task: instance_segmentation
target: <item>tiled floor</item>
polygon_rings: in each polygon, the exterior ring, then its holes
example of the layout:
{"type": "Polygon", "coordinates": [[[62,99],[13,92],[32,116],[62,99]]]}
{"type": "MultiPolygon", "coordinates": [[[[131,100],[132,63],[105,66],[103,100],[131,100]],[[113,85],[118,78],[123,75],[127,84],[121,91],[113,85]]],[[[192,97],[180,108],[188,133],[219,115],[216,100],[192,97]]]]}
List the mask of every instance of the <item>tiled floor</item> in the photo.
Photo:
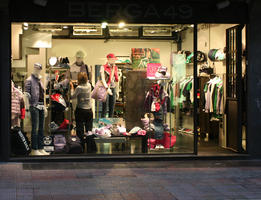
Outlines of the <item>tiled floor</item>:
{"type": "Polygon", "coordinates": [[[87,200],[101,199],[124,200],[204,200],[238,200],[242,199],[261,200],[261,160],[243,160],[239,161],[235,160],[225,161],[203,160],[187,161],[120,162],[81,162],[77,163],[69,162],[50,163],[52,162],[40,163],[0,163],[0,200],[7,200],[87,200]]]}

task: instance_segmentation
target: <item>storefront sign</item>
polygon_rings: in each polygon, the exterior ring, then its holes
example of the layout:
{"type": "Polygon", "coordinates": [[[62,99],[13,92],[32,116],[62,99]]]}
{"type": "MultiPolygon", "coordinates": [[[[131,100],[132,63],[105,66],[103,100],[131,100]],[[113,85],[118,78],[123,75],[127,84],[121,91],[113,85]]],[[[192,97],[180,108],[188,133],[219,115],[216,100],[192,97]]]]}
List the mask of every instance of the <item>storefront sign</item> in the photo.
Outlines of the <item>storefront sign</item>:
{"type": "Polygon", "coordinates": [[[73,1],[68,4],[68,11],[69,11],[68,15],[71,17],[80,17],[95,18],[114,19],[112,18],[119,19],[128,19],[132,20],[144,18],[142,19],[165,19],[163,18],[172,19],[190,19],[193,15],[193,10],[191,6],[187,4],[171,5],[167,4],[164,6],[160,6],[150,3],[146,4],[145,6],[140,4],[134,3],[125,4],[119,3],[114,3],[92,2],[75,2],[73,1]]]}
{"type": "Polygon", "coordinates": [[[106,21],[110,23],[117,23],[122,20],[128,23],[208,23],[213,22],[217,23],[224,22],[242,22],[247,20],[247,5],[243,2],[231,2],[230,5],[224,8],[218,9],[215,1],[203,2],[205,3],[194,1],[157,1],[157,2],[146,0],[136,2],[128,0],[125,1],[105,0],[96,1],[92,0],[49,0],[46,5],[41,6],[33,2],[35,1],[29,1],[11,0],[10,7],[11,21],[43,21],[48,22],[46,21],[87,22],[99,23],[102,21],[106,21]]]}

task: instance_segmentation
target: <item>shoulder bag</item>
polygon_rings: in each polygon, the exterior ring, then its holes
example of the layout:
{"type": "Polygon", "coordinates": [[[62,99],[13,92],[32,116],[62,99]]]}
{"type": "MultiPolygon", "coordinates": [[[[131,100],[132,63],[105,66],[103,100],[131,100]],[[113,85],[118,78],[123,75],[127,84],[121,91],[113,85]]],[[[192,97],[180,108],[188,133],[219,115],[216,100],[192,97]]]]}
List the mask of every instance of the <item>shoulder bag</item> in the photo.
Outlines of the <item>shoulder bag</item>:
{"type": "MultiPolygon", "coordinates": [[[[108,94],[107,90],[103,84],[101,80],[98,80],[91,94],[91,97],[96,100],[103,102],[105,102],[107,98],[107,92],[108,94]]],[[[112,73],[111,72],[110,83],[111,81],[111,80],[114,75],[115,66],[113,66],[112,73]]]]}

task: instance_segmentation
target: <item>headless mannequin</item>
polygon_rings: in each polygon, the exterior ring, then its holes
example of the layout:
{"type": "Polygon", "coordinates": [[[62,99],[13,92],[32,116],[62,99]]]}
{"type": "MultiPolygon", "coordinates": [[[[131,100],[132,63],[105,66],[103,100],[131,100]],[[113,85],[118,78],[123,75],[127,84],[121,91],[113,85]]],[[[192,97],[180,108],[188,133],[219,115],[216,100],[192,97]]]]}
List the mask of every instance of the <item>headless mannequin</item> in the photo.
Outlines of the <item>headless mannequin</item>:
{"type": "Polygon", "coordinates": [[[22,92],[17,88],[15,86],[13,81],[11,81],[11,91],[12,101],[11,112],[12,110],[11,118],[12,116],[11,125],[13,127],[20,127],[20,120],[23,119],[24,119],[24,111],[25,113],[24,104],[24,100],[23,96],[24,96],[22,92]]]}
{"type": "Polygon", "coordinates": [[[44,90],[41,81],[41,77],[40,72],[41,74],[42,67],[40,64],[36,63],[34,66],[33,72],[32,72],[31,76],[26,79],[25,84],[25,97],[26,113],[26,117],[28,117],[31,119],[32,125],[31,137],[32,149],[31,155],[50,155],[43,148],[43,139],[44,119],[47,114],[47,110],[44,105],[44,90]]]}

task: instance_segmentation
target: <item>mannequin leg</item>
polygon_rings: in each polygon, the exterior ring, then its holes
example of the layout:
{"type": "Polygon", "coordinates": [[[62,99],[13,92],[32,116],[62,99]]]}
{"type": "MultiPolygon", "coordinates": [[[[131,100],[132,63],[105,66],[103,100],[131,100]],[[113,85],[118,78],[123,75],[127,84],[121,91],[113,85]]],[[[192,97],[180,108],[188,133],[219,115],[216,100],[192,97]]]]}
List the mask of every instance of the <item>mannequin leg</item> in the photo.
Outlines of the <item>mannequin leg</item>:
{"type": "Polygon", "coordinates": [[[114,95],[109,95],[109,117],[112,118],[114,113],[114,107],[116,99],[116,92],[115,88],[111,88],[112,94],[114,95]]]}
{"type": "Polygon", "coordinates": [[[39,126],[39,110],[36,108],[32,106],[30,106],[31,121],[32,125],[31,138],[31,145],[33,150],[38,150],[38,137],[37,130],[39,126]]]}
{"type": "Polygon", "coordinates": [[[82,109],[76,108],[75,112],[76,128],[76,133],[79,138],[80,138],[83,148],[84,148],[84,121],[85,121],[84,117],[83,113],[84,114],[82,111],[82,109]]]}

